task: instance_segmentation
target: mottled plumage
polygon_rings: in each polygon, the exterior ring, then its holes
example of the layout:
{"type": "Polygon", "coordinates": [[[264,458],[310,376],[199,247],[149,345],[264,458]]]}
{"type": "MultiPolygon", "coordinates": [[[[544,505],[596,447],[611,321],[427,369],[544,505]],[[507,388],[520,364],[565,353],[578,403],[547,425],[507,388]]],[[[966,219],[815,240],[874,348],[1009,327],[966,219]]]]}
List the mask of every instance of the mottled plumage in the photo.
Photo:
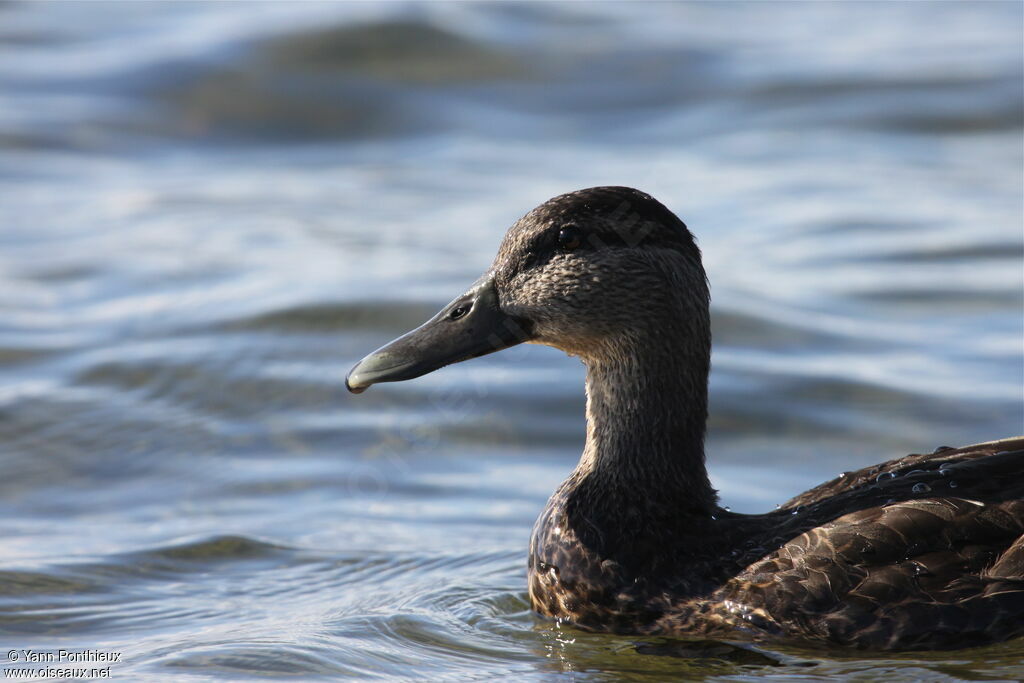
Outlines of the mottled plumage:
{"type": "Polygon", "coordinates": [[[707,476],[703,451],[710,356],[709,295],[699,251],[685,224],[652,197],[628,187],[599,187],[559,196],[534,209],[510,228],[490,269],[473,287],[421,327],[362,360],[346,379],[350,390],[361,391],[376,382],[409,379],[446,365],[525,341],[550,345],[580,357],[587,368],[587,439],[578,467],[554,494],[533,529],[528,566],[530,600],[538,612],[591,630],[664,635],[750,633],[876,649],[953,648],[992,642],[1024,634],[1024,437],[910,456],[844,475],[802,494],[765,515],[739,515],[721,509],[707,476]]]}
{"type": "Polygon", "coordinates": [[[734,629],[877,649],[930,649],[971,646],[1024,635],[1024,477],[1024,437],[924,455],[915,455],[844,475],[797,497],[766,515],[739,515],[717,510],[711,520],[679,517],[660,521],[668,527],[658,532],[679,551],[663,550],[669,568],[654,562],[636,572],[620,573],[608,558],[592,553],[573,531],[564,510],[575,493],[573,484],[560,489],[537,524],[531,546],[530,595],[538,611],[594,630],[654,634],[722,634],[734,629]],[[685,567],[678,575],[671,566],[685,567]]]}

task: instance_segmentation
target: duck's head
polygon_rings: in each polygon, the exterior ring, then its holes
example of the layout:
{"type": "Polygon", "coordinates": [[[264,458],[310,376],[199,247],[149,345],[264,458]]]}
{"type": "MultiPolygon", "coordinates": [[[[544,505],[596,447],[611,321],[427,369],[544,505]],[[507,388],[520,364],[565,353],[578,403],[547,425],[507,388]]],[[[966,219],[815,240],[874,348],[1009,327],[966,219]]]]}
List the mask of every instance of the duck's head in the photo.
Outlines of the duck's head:
{"type": "Polygon", "coordinates": [[[674,332],[687,336],[688,329],[698,336],[695,343],[706,344],[708,292],[698,248],[683,222],[654,198],[635,189],[623,187],[596,187],[565,194],[546,201],[520,219],[509,229],[490,268],[479,280],[426,323],[365,357],[347,374],[346,387],[357,394],[375,383],[413,379],[444,366],[497,351],[522,342],[544,343],[580,357],[589,364],[610,356],[630,353],[630,349],[674,332]]]}

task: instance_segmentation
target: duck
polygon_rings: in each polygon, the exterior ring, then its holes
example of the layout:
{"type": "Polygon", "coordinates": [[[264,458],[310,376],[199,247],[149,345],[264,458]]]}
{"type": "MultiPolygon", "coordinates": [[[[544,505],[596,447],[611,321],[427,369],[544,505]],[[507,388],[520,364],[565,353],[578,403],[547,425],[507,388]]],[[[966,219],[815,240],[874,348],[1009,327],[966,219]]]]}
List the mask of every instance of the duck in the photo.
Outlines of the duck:
{"type": "Polygon", "coordinates": [[[536,613],[583,630],[641,636],[778,638],[821,645],[876,650],[932,650],[984,645],[1024,635],[1024,436],[910,455],[844,474],[807,491],[765,514],[740,514],[721,507],[708,475],[704,451],[711,349],[709,286],[696,240],[681,219],[653,197],[633,188],[606,186],[565,193],[539,205],[510,226],[486,274],[424,324],[361,359],[347,375],[346,388],[359,394],[375,383],[411,380],[443,367],[523,343],[545,344],[579,358],[586,367],[586,440],[578,465],[550,498],[532,530],[527,567],[528,596],[536,613]]]}

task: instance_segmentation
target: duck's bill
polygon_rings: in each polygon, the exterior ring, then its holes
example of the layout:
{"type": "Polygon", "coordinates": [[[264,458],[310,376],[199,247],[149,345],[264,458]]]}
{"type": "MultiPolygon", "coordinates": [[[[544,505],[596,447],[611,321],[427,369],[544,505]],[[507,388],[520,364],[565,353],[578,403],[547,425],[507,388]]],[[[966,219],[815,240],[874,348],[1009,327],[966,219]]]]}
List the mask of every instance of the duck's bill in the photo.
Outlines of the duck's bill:
{"type": "Polygon", "coordinates": [[[416,378],[448,365],[504,349],[529,339],[527,324],[502,312],[493,282],[489,278],[477,282],[466,294],[455,299],[426,323],[368,355],[352,368],[346,378],[346,386],[351,393],[360,393],[375,383],[401,381],[416,378]]]}

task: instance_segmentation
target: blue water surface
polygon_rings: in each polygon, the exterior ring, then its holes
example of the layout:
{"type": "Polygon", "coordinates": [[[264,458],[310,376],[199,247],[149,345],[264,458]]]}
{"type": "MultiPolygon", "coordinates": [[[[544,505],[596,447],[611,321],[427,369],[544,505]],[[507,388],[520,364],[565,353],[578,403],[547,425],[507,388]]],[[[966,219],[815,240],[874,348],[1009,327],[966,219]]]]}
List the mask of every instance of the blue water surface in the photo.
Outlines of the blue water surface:
{"type": "Polygon", "coordinates": [[[712,287],[714,327],[708,466],[725,505],[742,512],[764,511],[836,473],[911,453],[1024,433],[1024,121],[1022,10],[1018,2],[822,3],[32,3],[0,4],[0,579],[0,651],[118,651],[111,677],[137,681],[355,677],[445,680],[753,679],[1020,680],[1024,645],[900,657],[779,647],[680,655],[658,641],[588,634],[532,616],[524,592],[528,532],[548,495],[575,464],[583,440],[583,368],[557,351],[527,345],[353,398],[344,391],[343,375],[360,356],[424,320],[484,271],[509,223],[551,195],[598,184],[632,185],[651,193],[680,215],[699,239],[712,287]]]}

